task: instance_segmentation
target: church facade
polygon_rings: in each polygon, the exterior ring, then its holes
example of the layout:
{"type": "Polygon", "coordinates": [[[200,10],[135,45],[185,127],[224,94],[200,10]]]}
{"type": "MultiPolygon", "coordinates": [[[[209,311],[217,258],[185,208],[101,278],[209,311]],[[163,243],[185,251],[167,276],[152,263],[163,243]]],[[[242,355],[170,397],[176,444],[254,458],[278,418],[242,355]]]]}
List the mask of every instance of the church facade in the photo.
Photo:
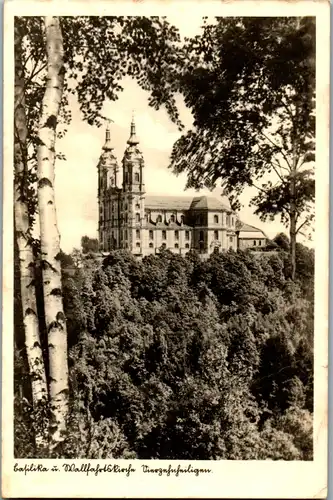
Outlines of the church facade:
{"type": "Polygon", "coordinates": [[[132,120],[130,134],[122,161],[121,180],[119,174],[119,166],[111,143],[110,128],[106,128],[106,139],[98,164],[98,190],[99,222],[98,229],[100,249],[104,253],[116,249],[126,249],[136,256],[142,256],[159,253],[163,248],[182,255],[193,249],[207,256],[215,251],[231,249],[236,250],[238,245],[236,231],[236,214],[220,200],[209,196],[186,197],[166,196],[157,196],[146,194],[144,179],[144,160],[136,133],[134,120],[132,120]]]}

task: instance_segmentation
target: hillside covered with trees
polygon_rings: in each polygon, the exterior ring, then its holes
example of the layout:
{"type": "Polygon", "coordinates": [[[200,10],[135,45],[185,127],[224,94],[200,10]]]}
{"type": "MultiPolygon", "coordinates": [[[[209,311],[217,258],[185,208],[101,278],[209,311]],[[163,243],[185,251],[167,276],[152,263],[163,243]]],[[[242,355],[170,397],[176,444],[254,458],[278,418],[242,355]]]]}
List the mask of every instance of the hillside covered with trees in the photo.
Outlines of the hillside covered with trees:
{"type": "MultiPolygon", "coordinates": [[[[194,252],[184,258],[167,252],[137,260],[127,253],[116,250],[101,263],[90,256],[81,267],[76,267],[69,255],[63,259],[62,283],[69,345],[70,399],[69,436],[54,456],[84,458],[229,459],[312,460],[313,368],[313,251],[298,244],[298,274],[296,282],[291,281],[290,255],[281,246],[288,244],[288,239],[278,235],[275,240],[281,251],[254,256],[251,251],[227,252],[214,255],[202,262],[194,252]]],[[[22,395],[29,389],[29,374],[20,356],[16,357],[16,398],[15,453],[17,457],[36,456],[33,439],[27,442],[28,428],[41,422],[22,395]]]]}

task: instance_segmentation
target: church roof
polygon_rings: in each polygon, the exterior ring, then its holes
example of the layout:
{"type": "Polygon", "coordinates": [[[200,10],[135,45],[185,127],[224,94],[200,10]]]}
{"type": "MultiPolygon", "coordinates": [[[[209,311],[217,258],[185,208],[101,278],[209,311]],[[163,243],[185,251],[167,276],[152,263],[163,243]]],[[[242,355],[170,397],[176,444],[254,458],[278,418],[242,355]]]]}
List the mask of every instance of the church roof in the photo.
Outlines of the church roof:
{"type": "Polygon", "coordinates": [[[135,146],[139,144],[139,140],[136,135],[136,130],[135,126],[134,117],[132,119],[131,125],[131,129],[130,136],[127,142],[127,144],[131,146],[135,146]]]}
{"type": "Polygon", "coordinates": [[[171,196],[167,196],[147,195],[145,198],[145,208],[155,210],[189,210],[193,197],[171,196]]]}
{"type": "Polygon", "coordinates": [[[230,206],[229,206],[218,199],[214,197],[206,196],[202,196],[198,197],[194,197],[192,202],[191,205],[191,210],[199,210],[203,209],[210,210],[230,210],[230,206]]]}
{"type": "Polygon", "coordinates": [[[216,198],[207,196],[194,197],[182,196],[167,196],[147,195],[145,198],[145,206],[147,209],[158,210],[198,210],[230,210],[230,207],[216,198]]]}
{"type": "Polygon", "coordinates": [[[138,146],[139,142],[139,140],[136,135],[136,131],[135,126],[134,119],[133,117],[131,124],[131,129],[130,136],[127,142],[128,146],[126,148],[124,153],[124,157],[123,161],[127,159],[131,161],[136,160],[143,161],[143,156],[138,146]]]}
{"type": "Polygon", "coordinates": [[[109,163],[113,163],[117,162],[117,159],[114,153],[114,149],[111,142],[111,134],[109,125],[107,125],[105,135],[105,141],[104,145],[102,149],[102,153],[100,157],[100,161],[99,164],[103,164],[106,165],[109,163]]]}
{"type": "Polygon", "coordinates": [[[237,229],[241,232],[252,233],[260,233],[265,237],[266,237],[265,233],[260,229],[250,225],[242,222],[243,221],[239,221],[239,224],[237,229]]]}

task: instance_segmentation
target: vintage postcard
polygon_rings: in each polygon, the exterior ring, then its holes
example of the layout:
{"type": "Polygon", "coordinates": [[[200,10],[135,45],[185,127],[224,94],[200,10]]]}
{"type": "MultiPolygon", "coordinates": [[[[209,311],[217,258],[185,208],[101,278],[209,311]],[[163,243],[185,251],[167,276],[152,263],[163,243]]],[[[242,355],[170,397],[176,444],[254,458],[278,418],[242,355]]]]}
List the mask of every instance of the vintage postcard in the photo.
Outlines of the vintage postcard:
{"type": "Polygon", "coordinates": [[[326,498],[327,490],[329,111],[329,1],[177,1],[53,2],[12,0],[5,4],[4,77],[4,123],[2,393],[2,497],[7,498],[111,498],[115,497],[246,498],[326,498]]]}

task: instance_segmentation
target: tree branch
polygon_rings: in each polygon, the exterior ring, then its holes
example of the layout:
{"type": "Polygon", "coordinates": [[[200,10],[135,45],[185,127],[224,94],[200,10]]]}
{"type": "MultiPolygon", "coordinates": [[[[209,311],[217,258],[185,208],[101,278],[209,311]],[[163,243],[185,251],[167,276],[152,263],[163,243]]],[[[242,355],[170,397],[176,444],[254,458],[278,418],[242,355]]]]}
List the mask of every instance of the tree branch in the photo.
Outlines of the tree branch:
{"type": "Polygon", "coordinates": [[[279,173],[277,169],[274,165],[274,163],[275,162],[271,161],[271,164],[275,172],[280,179],[282,183],[283,182],[283,178],[281,174],[279,173]]]}
{"type": "Polygon", "coordinates": [[[283,106],[286,110],[290,117],[293,124],[294,126],[294,118],[295,118],[291,110],[288,106],[283,100],[282,98],[281,101],[281,102],[283,106]]]}
{"type": "Polygon", "coordinates": [[[28,82],[32,81],[32,78],[36,77],[40,72],[47,68],[47,63],[45,63],[34,73],[33,71],[29,78],[28,82]]]}
{"type": "Polygon", "coordinates": [[[251,182],[250,186],[253,187],[254,187],[260,191],[266,194],[267,192],[266,190],[261,187],[258,186],[252,182],[251,182]]]}
{"type": "Polygon", "coordinates": [[[286,167],[285,167],[282,165],[281,164],[279,160],[279,159],[274,160],[276,161],[281,169],[286,171],[286,172],[290,173],[290,169],[289,169],[286,167]]]}
{"type": "Polygon", "coordinates": [[[285,153],[284,152],[282,147],[277,144],[271,139],[263,132],[260,133],[265,137],[265,139],[269,141],[272,145],[280,151],[282,155],[290,169],[291,169],[291,166],[285,153]]]}
{"type": "MultiPolygon", "coordinates": [[[[299,233],[301,228],[310,222],[307,220],[305,220],[296,230],[296,234],[297,234],[299,233]]],[[[301,232],[300,234],[302,234],[301,232]]]]}

